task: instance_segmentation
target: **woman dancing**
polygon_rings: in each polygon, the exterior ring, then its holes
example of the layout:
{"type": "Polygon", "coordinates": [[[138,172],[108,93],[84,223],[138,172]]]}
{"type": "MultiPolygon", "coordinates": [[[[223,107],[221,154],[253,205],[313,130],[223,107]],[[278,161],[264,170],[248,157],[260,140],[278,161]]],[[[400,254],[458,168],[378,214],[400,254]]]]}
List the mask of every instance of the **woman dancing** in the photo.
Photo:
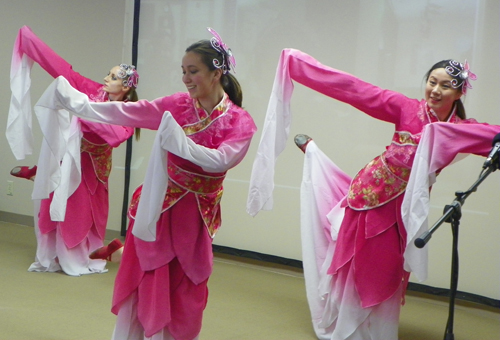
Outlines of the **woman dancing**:
{"type": "MultiPolygon", "coordinates": [[[[78,119],[76,123],[81,134],[80,147],[81,177],[80,182],[76,189],[65,201],[65,213],[61,214],[63,218],[54,218],[52,211],[57,204],[53,204],[53,192],[49,198],[41,200],[39,207],[35,201],[35,231],[37,238],[37,249],[35,262],[29,267],[28,271],[47,272],[62,271],[71,276],[105,272],[105,260],[89,260],[89,254],[102,246],[105,235],[109,209],[108,192],[108,179],[111,169],[112,149],[117,147],[134,133],[133,128],[99,123],[78,119]]],[[[93,102],[122,101],[137,101],[136,89],[139,77],[133,65],[122,64],[112,67],[102,84],[85,77],[74,71],[70,65],[33,33],[29,27],[25,26],[20,29],[14,47],[13,70],[26,69],[21,67],[21,60],[28,57],[31,63],[36,62],[52,77],[64,76],[71,85],[86,95],[93,102]]],[[[35,181],[37,167],[18,166],[12,169],[11,175],[35,181]]],[[[21,115],[22,106],[11,105],[10,117],[21,115]]],[[[18,132],[11,126],[7,134],[14,135],[18,132]]],[[[22,88],[12,92],[23,91],[22,88]]]]}
{"type": "Polygon", "coordinates": [[[428,195],[430,183],[410,181],[410,175],[417,160],[428,161],[424,178],[450,164],[458,153],[471,153],[486,156],[490,150],[493,137],[500,132],[500,126],[480,124],[473,119],[467,119],[461,98],[471,86],[470,81],[476,78],[467,65],[453,60],[443,60],[432,66],[425,76],[426,84],[424,100],[411,99],[400,93],[382,89],[344,72],[323,65],[310,56],[298,50],[287,49],[282,52],[269,105],[262,139],[253,168],[247,210],[252,215],[265,208],[270,209],[274,164],[269,165],[269,160],[275,160],[284,147],[290,122],[290,100],[293,90],[293,80],[332,98],[349,104],[374,118],[394,124],[395,130],[391,143],[382,154],[374,158],[352,179],[331,162],[307,135],[298,135],[295,142],[306,154],[301,195],[301,218],[303,258],[307,295],[315,331],[319,339],[397,339],[400,308],[411,270],[425,280],[425,266],[412,251],[411,243],[422,227],[415,222],[425,220],[426,215],[404,202],[405,198],[418,200],[417,194],[428,195]],[[419,157],[415,157],[419,143],[423,149],[419,157]]]}
{"type": "Polygon", "coordinates": [[[227,171],[240,163],[247,152],[256,128],[251,116],[242,107],[242,92],[239,83],[230,72],[234,69],[235,61],[231,51],[213,29],[208,30],[215,36],[210,40],[202,40],[189,46],[182,59],[182,80],[188,91],[148,101],[142,100],[135,103],[91,103],[80,93],[74,90],[64,78],[58,78],[46,91],[37,104],[51,112],[62,108],[81,116],[115,124],[158,130],[144,184],[134,192],[129,209],[130,224],[120,266],[115,283],[112,311],[118,315],[113,339],[197,339],[201,329],[203,312],[208,298],[207,282],[212,271],[212,240],[221,224],[220,202],[223,191],[223,182],[227,171]]]}

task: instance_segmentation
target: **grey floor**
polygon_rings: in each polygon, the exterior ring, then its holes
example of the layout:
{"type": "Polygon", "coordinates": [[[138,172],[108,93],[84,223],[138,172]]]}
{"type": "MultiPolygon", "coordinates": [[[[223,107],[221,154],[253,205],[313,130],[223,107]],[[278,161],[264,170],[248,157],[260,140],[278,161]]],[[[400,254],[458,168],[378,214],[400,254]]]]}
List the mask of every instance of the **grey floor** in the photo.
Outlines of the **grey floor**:
{"type": "MultiPolygon", "coordinates": [[[[110,339],[116,317],[109,311],[114,279],[118,266],[112,263],[108,264],[109,272],[74,278],[60,273],[30,273],[26,271],[34,258],[36,243],[32,227],[0,222],[0,340],[57,339],[110,339]]],[[[209,301],[204,316],[204,323],[200,338],[206,340],[312,340],[316,339],[310,323],[304,288],[304,279],[300,270],[221,255],[216,255],[213,275],[209,282],[209,301]]],[[[406,305],[402,309],[399,334],[401,340],[443,339],[448,312],[448,302],[424,295],[408,293],[406,305]]],[[[458,301],[455,310],[454,336],[456,340],[474,339],[483,340],[500,340],[500,311],[458,301]]]]}

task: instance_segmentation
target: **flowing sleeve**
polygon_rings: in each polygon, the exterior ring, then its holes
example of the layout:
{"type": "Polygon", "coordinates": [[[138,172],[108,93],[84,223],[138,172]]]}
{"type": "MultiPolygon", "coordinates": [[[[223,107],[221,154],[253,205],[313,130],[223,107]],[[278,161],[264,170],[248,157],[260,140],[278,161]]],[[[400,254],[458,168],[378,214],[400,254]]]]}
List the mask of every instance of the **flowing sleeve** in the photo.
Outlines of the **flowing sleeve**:
{"type": "Polygon", "coordinates": [[[291,80],[288,64],[289,64],[289,51],[284,50],[280,57],[270,98],[268,105],[260,141],[255,159],[253,164],[248,193],[246,210],[251,216],[255,216],[261,210],[272,210],[273,206],[273,197],[275,164],[278,157],[284,149],[289,135],[291,122],[290,101],[294,86],[291,80]]]}
{"type": "Polygon", "coordinates": [[[49,108],[55,110],[65,110],[81,118],[91,121],[124,126],[150,129],[157,130],[162,118],[164,110],[163,98],[159,98],[152,101],[142,100],[135,102],[90,102],[89,98],[83,93],[73,88],[70,84],[64,77],[60,76],[53,81],[47,88],[39,99],[35,106],[49,108]]]}
{"type": "Polygon", "coordinates": [[[73,70],[72,66],[60,56],[43,41],[27,26],[23,26],[19,31],[18,38],[19,43],[15,52],[19,55],[25,55],[37,63],[49,74],[54,78],[60,76],[64,76],[69,82],[71,86],[86,94],[94,94],[103,85],[85,77],[73,70]]]}
{"type": "Polygon", "coordinates": [[[245,134],[227,140],[216,149],[208,148],[197,144],[187,137],[180,126],[170,114],[164,117],[165,108],[169,106],[163,103],[163,98],[152,101],[141,100],[137,102],[119,102],[91,103],[88,97],[71,87],[64,77],[58,77],[47,89],[37,103],[36,107],[48,109],[53,111],[64,110],[75,115],[88,120],[112,124],[153,129],[157,130],[163,117],[165,127],[162,133],[162,140],[161,144],[164,149],[192,162],[202,167],[207,172],[224,172],[238,164],[243,158],[247,151],[252,137],[257,129],[250,117],[245,120],[248,127],[245,134]]]}
{"type": "Polygon", "coordinates": [[[82,76],[78,73],[72,70],[72,66],[63,59],[31,31],[29,27],[23,26],[19,31],[15,41],[12,55],[10,77],[10,87],[12,91],[7,123],[6,136],[12,151],[17,160],[23,159],[28,155],[32,154],[33,148],[32,122],[30,92],[31,81],[30,76],[32,66],[35,61],[48,73],[53,77],[63,76],[67,78],[72,85],[87,94],[95,93],[102,85],[82,76]]]}
{"type": "Polygon", "coordinates": [[[20,42],[19,36],[16,38],[11,64],[10,77],[11,98],[9,108],[6,132],[6,137],[12,152],[17,160],[22,160],[28,155],[32,155],[33,147],[32,123],[30,89],[31,83],[30,74],[33,63],[33,61],[25,55],[19,55],[17,52],[20,42]]]}
{"type": "Polygon", "coordinates": [[[106,143],[115,148],[132,136],[134,133],[134,129],[130,127],[121,126],[108,124],[98,123],[82,120],[80,121],[82,128],[86,128],[96,134],[106,142],[106,143]]]}
{"type": "Polygon", "coordinates": [[[197,144],[192,140],[186,136],[183,129],[175,120],[171,113],[167,111],[164,115],[162,123],[162,129],[158,131],[161,148],[202,167],[204,171],[215,173],[225,172],[240,163],[247,153],[252,137],[256,130],[255,126],[252,121],[245,135],[236,137],[229,138],[216,149],[210,148],[197,144]]]}
{"type": "Polygon", "coordinates": [[[420,249],[413,244],[428,229],[429,201],[430,203],[429,189],[435,182],[436,177],[435,172],[445,167],[460,159],[460,154],[474,154],[486,157],[491,149],[492,141],[495,135],[500,133],[500,126],[481,123],[461,124],[454,124],[441,122],[426,125],[416,152],[409,181],[406,190],[402,206],[402,217],[407,233],[407,246],[405,252],[405,270],[414,272],[420,281],[424,281],[427,277],[427,247],[420,249]]]}
{"type": "Polygon", "coordinates": [[[291,120],[290,101],[294,86],[292,80],[330,97],[351,105],[375,118],[398,125],[403,110],[415,105],[417,101],[410,99],[399,93],[393,91],[385,90],[363,81],[347,73],[323,65],[310,56],[300,51],[292,49],[284,49],[280,57],[273,87],[267,110],[263,131],[255,160],[253,165],[247,202],[247,212],[254,217],[261,210],[271,210],[273,206],[274,172],[276,160],[284,149],[289,135],[291,120]]]}
{"type": "Polygon", "coordinates": [[[383,89],[362,80],[348,73],[326,66],[322,64],[312,57],[301,51],[292,49],[285,49],[280,57],[286,59],[285,67],[287,67],[291,79],[301,84],[327,96],[348,104],[369,115],[377,119],[396,124],[398,123],[402,112],[406,106],[414,105],[415,100],[410,99],[400,93],[394,91],[383,89]]]}
{"type": "Polygon", "coordinates": [[[184,131],[174,118],[168,110],[164,114],[156,135],[143,186],[143,192],[137,213],[133,232],[135,236],[145,241],[154,241],[156,237],[156,224],[161,213],[161,205],[159,205],[166,193],[168,176],[166,167],[167,163],[167,151],[202,167],[205,171],[219,173],[224,172],[240,163],[247,151],[256,128],[249,116],[250,121],[244,121],[240,124],[248,124],[247,133],[239,138],[231,138],[216,149],[211,149],[195,143],[185,135],[184,131]]]}
{"type": "Polygon", "coordinates": [[[75,117],[71,118],[66,110],[51,110],[47,108],[34,107],[44,137],[42,143],[38,163],[37,175],[35,179],[32,197],[34,200],[48,198],[50,193],[54,193],[50,206],[50,215],[52,221],[64,221],[66,213],[66,203],[68,198],[72,195],[79,185],[81,181],[80,142],[82,135],[78,119],[75,117]]]}

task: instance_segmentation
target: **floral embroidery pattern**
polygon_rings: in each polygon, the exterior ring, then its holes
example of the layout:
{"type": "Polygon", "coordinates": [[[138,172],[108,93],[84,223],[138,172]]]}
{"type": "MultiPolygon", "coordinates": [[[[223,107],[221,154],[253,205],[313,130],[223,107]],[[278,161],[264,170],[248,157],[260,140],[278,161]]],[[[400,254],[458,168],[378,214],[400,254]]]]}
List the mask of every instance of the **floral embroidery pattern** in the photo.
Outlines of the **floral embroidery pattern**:
{"type": "Polygon", "coordinates": [[[90,142],[83,137],[81,140],[80,152],[85,152],[89,154],[93,165],[94,171],[98,179],[103,183],[107,183],[111,171],[112,163],[112,147],[108,144],[95,144],[90,142]]]}
{"type": "Polygon", "coordinates": [[[191,172],[185,170],[174,164],[170,162],[167,168],[170,179],[174,182],[180,187],[184,189],[195,193],[202,194],[208,194],[217,192],[222,186],[225,175],[219,176],[209,176],[198,174],[191,172]]]}
{"type": "MultiPolygon", "coordinates": [[[[165,198],[162,204],[162,212],[166,211],[174,205],[183,197],[190,192],[194,193],[197,199],[199,211],[210,236],[214,237],[221,224],[220,207],[220,203],[223,192],[223,188],[222,184],[225,176],[210,176],[202,175],[187,171],[170,162],[167,168],[169,177],[165,198]]],[[[133,194],[128,212],[129,218],[135,219],[140,198],[142,191],[142,185],[133,194]]]]}
{"type": "Polygon", "coordinates": [[[186,135],[188,136],[202,131],[209,127],[215,120],[222,116],[227,112],[231,105],[231,101],[229,99],[227,94],[224,94],[224,96],[220,103],[213,109],[210,115],[207,115],[206,112],[197,101],[194,104],[200,118],[200,120],[195,123],[191,124],[187,124],[182,127],[186,135]]]}
{"type": "Polygon", "coordinates": [[[213,238],[220,227],[221,223],[220,202],[222,197],[223,191],[221,187],[215,194],[203,195],[197,195],[198,205],[201,215],[208,230],[210,236],[213,238]]]}
{"type": "MultiPolygon", "coordinates": [[[[355,176],[351,183],[347,197],[347,202],[350,207],[355,210],[366,210],[378,207],[388,202],[397,197],[404,192],[410,175],[416,151],[421,138],[421,133],[413,134],[407,131],[396,131],[393,136],[391,143],[383,154],[370,162],[355,176]]],[[[440,121],[435,114],[423,100],[417,113],[418,119],[425,125],[440,121]]],[[[456,115],[456,110],[454,110],[447,121],[453,123],[458,123],[462,120],[456,115]]],[[[435,174],[439,174],[438,170],[435,174]]]]}
{"type": "Polygon", "coordinates": [[[365,210],[377,207],[393,199],[403,193],[406,188],[410,173],[410,169],[405,167],[401,167],[393,165],[388,165],[382,154],[370,162],[355,176],[351,184],[347,198],[349,206],[355,210],[365,210]]]}

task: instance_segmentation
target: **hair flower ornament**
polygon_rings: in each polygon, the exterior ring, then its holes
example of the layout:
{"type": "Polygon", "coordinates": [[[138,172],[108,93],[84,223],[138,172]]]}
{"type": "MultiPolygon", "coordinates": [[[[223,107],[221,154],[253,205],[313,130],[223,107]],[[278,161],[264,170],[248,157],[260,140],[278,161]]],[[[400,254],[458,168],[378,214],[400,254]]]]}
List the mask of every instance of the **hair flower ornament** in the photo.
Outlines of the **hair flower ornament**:
{"type": "Polygon", "coordinates": [[[138,84],[139,76],[136,70],[134,65],[122,64],[120,64],[119,67],[120,69],[117,75],[120,79],[123,79],[123,85],[125,86],[137,88],[138,84]]]}
{"type": "Polygon", "coordinates": [[[467,89],[472,89],[472,85],[470,84],[470,80],[476,80],[477,76],[471,71],[467,60],[465,60],[465,64],[460,63],[454,60],[450,60],[449,65],[445,69],[448,74],[454,78],[451,83],[453,88],[458,88],[462,87],[462,93],[466,95],[467,89]]]}
{"type": "Polygon", "coordinates": [[[213,61],[213,65],[217,68],[223,69],[222,70],[225,75],[229,70],[235,72],[236,62],[231,50],[222,40],[220,36],[213,28],[207,27],[207,30],[214,36],[210,40],[212,47],[222,55],[222,65],[219,60],[214,58],[213,61]]]}

